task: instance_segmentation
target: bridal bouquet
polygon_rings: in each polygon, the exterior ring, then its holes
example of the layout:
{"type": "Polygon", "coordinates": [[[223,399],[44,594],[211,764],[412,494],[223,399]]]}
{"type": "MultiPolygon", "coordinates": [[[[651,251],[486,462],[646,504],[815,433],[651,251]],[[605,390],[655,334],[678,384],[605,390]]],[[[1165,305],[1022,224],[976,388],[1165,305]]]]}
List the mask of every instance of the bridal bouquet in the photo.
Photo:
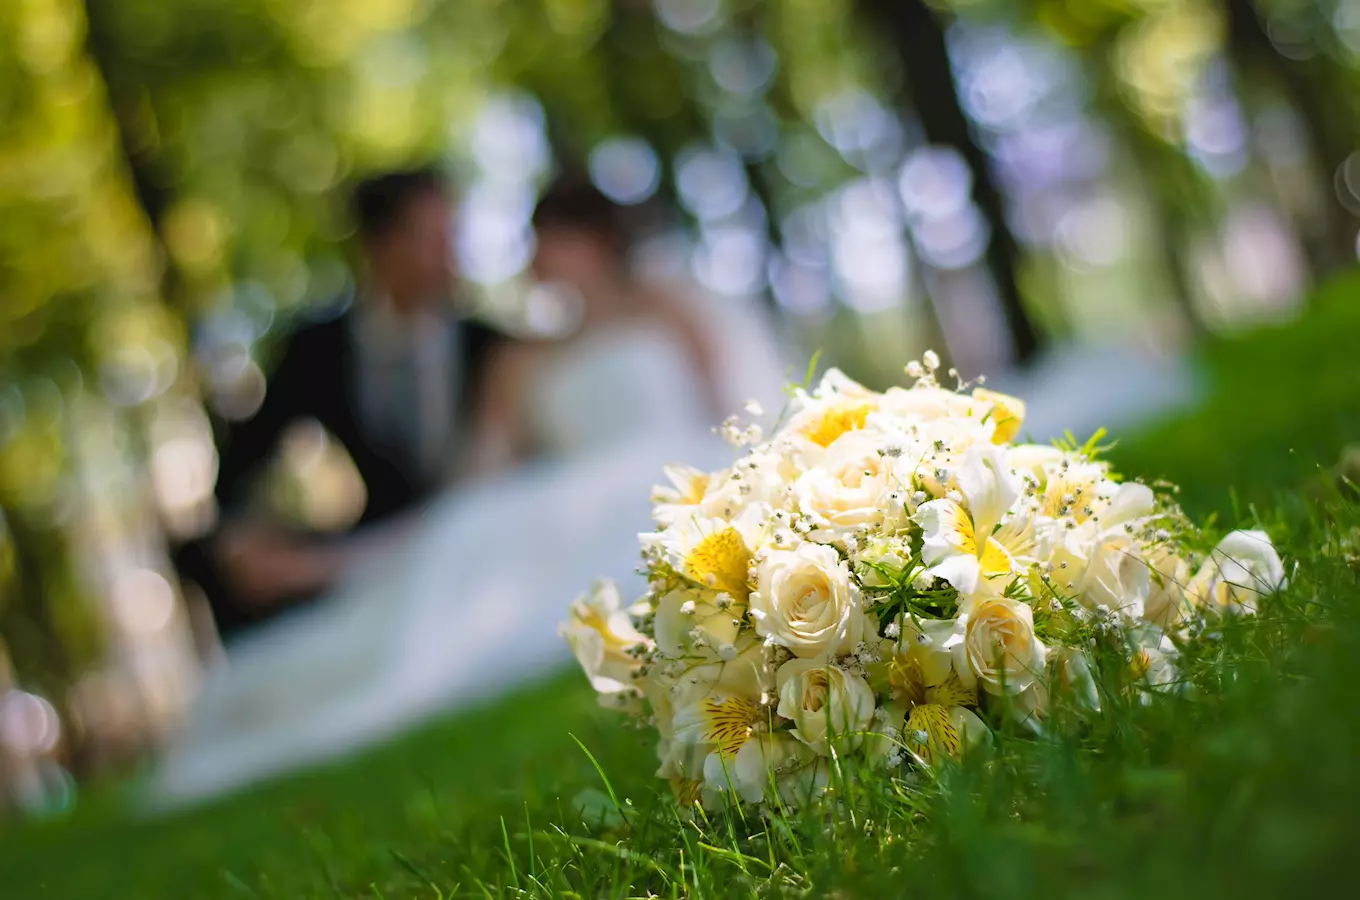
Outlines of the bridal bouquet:
{"type": "Polygon", "coordinates": [[[817,796],[829,783],[833,760],[857,761],[859,773],[931,766],[991,741],[991,728],[1008,718],[1040,731],[1059,695],[1093,715],[1101,708],[1101,671],[1117,666],[1129,691],[1175,690],[1179,641],[1215,616],[1249,613],[1285,580],[1282,564],[1267,535],[1236,531],[1203,553],[1200,536],[1170,498],[1136,482],[1116,480],[1093,442],[1081,447],[1013,443],[1022,432],[1024,405],[1014,398],[977,387],[944,388],[937,379],[938,359],[930,354],[906,368],[915,386],[874,393],[832,369],[813,391],[796,390],[785,421],[767,440],[759,427],[728,420],[722,431],[742,452],[732,468],[714,473],[676,466],[653,495],[656,532],[640,535],[649,592],[625,609],[613,584],[601,583],[572,606],[563,632],[602,700],[638,715],[659,733],[660,775],[683,802],[797,805],[817,796]]]}

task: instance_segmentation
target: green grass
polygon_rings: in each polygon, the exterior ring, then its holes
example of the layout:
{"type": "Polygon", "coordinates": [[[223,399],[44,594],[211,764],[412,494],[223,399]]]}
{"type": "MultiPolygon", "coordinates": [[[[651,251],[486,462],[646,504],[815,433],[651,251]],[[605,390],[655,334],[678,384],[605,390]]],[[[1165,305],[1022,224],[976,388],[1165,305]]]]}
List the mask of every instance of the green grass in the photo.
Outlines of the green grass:
{"type": "Polygon", "coordinates": [[[1204,404],[1121,441],[1112,456],[1122,470],[1146,480],[1162,476],[1182,486],[1181,503],[1194,516],[1278,502],[1284,493],[1318,486],[1321,471],[1334,467],[1343,448],[1360,440],[1360,276],[1359,272],[1333,281],[1315,293],[1309,313],[1300,322],[1266,329],[1203,348],[1201,359],[1213,386],[1204,404]]]}
{"type": "Polygon", "coordinates": [[[872,789],[847,785],[855,800],[785,822],[731,819],[680,824],[652,778],[651,738],[596,707],[583,678],[571,673],[347,762],[172,818],[138,821],[127,816],[116,794],[98,797],[69,820],[0,832],[0,898],[218,898],[562,896],[911,896],[1031,896],[1062,892],[1101,897],[1300,895],[1346,884],[1360,799],[1360,574],[1342,541],[1360,533],[1360,510],[1323,490],[1324,475],[1346,444],[1360,439],[1360,282],[1352,278],[1323,290],[1305,321],[1208,348],[1203,359],[1215,386],[1203,407],[1122,442],[1113,455],[1123,472],[1180,482],[1185,504],[1196,514],[1219,512],[1224,526],[1264,519],[1299,569],[1289,589],[1257,618],[1229,627],[1186,666],[1198,697],[1141,704],[1109,700],[1108,713],[1075,739],[1040,741],[1002,737],[992,758],[943,772],[939,782],[872,789]],[[623,808],[586,824],[572,801],[584,791],[595,809],[611,810],[611,790],[623,808]]]}

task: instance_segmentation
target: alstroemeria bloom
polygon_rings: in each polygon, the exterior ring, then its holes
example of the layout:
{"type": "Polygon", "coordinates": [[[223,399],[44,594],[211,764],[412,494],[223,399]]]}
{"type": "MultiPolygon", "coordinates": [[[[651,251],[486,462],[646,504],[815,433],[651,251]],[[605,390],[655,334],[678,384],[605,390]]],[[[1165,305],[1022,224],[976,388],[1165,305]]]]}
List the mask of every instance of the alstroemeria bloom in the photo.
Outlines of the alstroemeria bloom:
{"type": "Polygon", "coordinates": [[[955,477],[965,503],[947,497],[922,504],[915,518],[924,531],[922,558],[928,567],[927,574],[944,579],[957,589],[962,597],[971,598],[983,592],[986,580],[1010,574],[1015,568],[1015,557],[1025,550],[1029,542],[1029,533],[1023,521],[1013,521],[999,529],[1003,519],[1019,497],[1018,485],[1007,467],[1005,456],[995,446],[978,444],[968,450],[955,477]]]}
{"type": "Polygon", "coordinates": [[[743,603],[750,591],[748,574],[753,558],[753,548],[758,546],[767,510],[757,504],[748,507],[734,520],[693,516],[659,532],[638,535],[645,552],[658,551],[674,570],[700,587],[724,593],[743,603]]]}
{"type": "Polygon", "coordinates": [[[634,680],[641,664],[641,654],[636,651],[651,649],[652,641],[637,631],[622,607],[615,583],[603,581],[596,584],[591,591],[578,597],[569,609],[569,619],[559,627],[559,634],[565,638],[596,691],[604,696],[636,692],[634,680]]]}
{"type": "Polygon", "coordinates": [[[829,768],[807,746],[785,732],[767,733],[755,733],[733,754],[712,753],[705,760],[699,796],[706,807],[718,809],[724,797],[734,795],[748,803],[770,802],[775,800],[770,791],[772,787],[782,802],[793,805],[804,805],[824,793],[829,782],[829,768]]]}
{"type": "Polygon", "coordinates": [[[845,434],[864,429],[869,416],[877,407],[881,396],[864,387],[833,368],[827,372],[814,392],[810,395],[801,389],[795,392],[796,411],[781,433],[815,458],[845,434]]]}
{"type": "Polygon", "coordinates": [[[707,761],[712,754],[725,758],[729,765],[768,717],[758,698],[737,692],[724,691],[682,690],[676,702],[672,735],[658,772],[659,777],[670,779],[703,780],[707,761]]]}
{"type": "Polygon", "coordinates": [[[746,613],[745,598],[738,599],[729,594],[696,588],[681,588],[669,592],[657,603],[655,615],[655,639],[660,652],[671,658],[693,656],[702,659],[734,659],[737,653],[736,642],[741,629],[741,619],[746,613]]]}
{"type": "Polygon", "coordinates": [[[1008,444],[1018,436],[1023,424],[1026,411],[1026,404],[1018,398],[977,387],[973,392],[974,399],[991,407],[985,415],[994,423],[995,429],[992,440],[996,445],[1008,444]]]}
{"type": "Polygon", "coordinates": [[[670,484],[657,486],[652,489],[653,518],[661,527],[668,527],[676,524],[687,518],[700,514],[700,507],[709,493],[711,486],[721,475],[702,471],[691,466],[681,465],[665,466],[663,470],[670,484]]]}

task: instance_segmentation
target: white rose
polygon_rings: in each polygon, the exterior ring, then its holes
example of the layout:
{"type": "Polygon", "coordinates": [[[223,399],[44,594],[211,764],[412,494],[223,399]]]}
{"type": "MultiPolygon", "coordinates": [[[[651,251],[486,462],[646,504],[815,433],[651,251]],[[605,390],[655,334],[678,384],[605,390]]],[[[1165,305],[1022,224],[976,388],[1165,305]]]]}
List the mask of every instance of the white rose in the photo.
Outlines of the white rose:
{"type": "Polygon", "coordinates": [[[1047,650],[1035,635],[1031,608],[1024,603],[1006,598],[992,598],[979,601],[967,618],[965,640],[955,645],[955,668],[966,686],[977,684],[989,693],[999,696],[1003,691],[1014,694],[1024,691],[1043,675],[1047,650]]]}
{"type": "Polygon", "coordinates": [[[823,660],[794,659],[787,662],[775,673],[779,702],[777,714],[794,722],[794,735],[820,755],[830,756],[833,739],[842,738],[838,749],[852,749],[858,746],[871,721],[875,705],[873,692],[863,678],[843,670],[823,660]]]}
{"type": "Polygon", "coordinates": [[[1256,613],[1260,597],[1284,588],[1287,582],[1282,562],[1268,536],[1263,531],[1233,531],[1220,542],[1193,581],[1189,593],[1195,601],[1226,612],[1256,613]]]}
{"type": "Polygon", "coordinates": [[[559,626],[559,635],[565,638],[594,688],[602,694],[608,695],[637,692],[633,682],[642,661],[641,654],[652,648],[652,642],[633,627],[626,612],[622,610],[617,587],[613,582],[598,582],[590,592],[579,597],[570,607],[568,620],[559,626]]]}
{"type": "Polygon", "coordinates": [[[865,632],[865,617],[860,608],[860,597],[847,565],[832,547],[806,543],[790,551],[772,551],[757,565],[757,589],[750,597],[750,610],[758,634],[804,658],[848,653],[862,640],[865,632]]]}
{"type": "Polygon", "coordinates": [[[794,494],[800,509],[823,519],[828,527],[839,535],[858,526],[882,524],[888,505],[888,495],[909,488],[910,482],[907,474],[899,472],[894,458],[883,454],[884,442],[881,436],[859,432],[851,432],[835,441],[829,448],[821,463],[805,472],[794,485],[794,494]]]}

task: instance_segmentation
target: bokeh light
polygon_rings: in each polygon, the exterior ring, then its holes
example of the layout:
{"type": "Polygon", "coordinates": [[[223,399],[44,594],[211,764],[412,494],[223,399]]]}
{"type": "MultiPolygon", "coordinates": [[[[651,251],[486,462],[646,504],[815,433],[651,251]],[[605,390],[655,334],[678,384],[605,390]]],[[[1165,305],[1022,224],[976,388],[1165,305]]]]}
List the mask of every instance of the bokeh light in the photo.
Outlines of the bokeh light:
{"type": "Polygon", "coordinates": [[[618,137],[601,142],[591,151],[588,162],[590,176],[595,185],[612,200],[623,205],[633,205],[643,202],[655,194],[661,182],[661,165],[656,153],[646,141],[641,139],[618,137]]]}

